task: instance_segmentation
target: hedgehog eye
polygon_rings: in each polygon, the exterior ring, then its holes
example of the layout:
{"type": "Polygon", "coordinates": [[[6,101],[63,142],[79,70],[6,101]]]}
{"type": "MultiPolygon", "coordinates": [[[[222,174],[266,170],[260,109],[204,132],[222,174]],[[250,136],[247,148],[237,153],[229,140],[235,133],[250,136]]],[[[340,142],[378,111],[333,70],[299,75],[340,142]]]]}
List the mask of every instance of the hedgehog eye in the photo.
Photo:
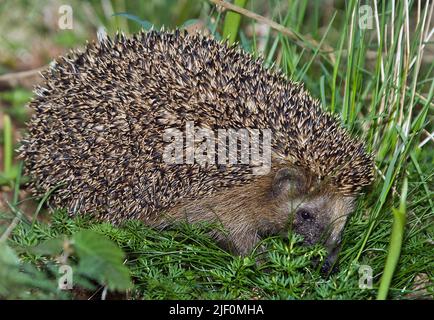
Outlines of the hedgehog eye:
{"type": "Polygon", "coordinates": [[[313,220],[313,216],[312,213],[307,210],[303,209],[302,209],[297,212],[298,216],[302,218],[302,219],[307,221],[311,221],[313,220]]]}

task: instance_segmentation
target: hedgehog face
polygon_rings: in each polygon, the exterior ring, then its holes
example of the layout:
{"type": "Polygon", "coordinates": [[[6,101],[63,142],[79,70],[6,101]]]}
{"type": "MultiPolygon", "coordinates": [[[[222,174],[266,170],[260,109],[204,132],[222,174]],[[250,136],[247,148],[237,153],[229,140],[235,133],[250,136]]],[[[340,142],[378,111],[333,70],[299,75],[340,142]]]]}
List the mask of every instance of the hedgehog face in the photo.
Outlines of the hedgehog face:
{"type": "Polygon", "coordinates": [[[311,245],[320,242],[326,245],[329,250],[332,250],[334,246],[340,242],[340,236],[346,221],[347,217],[353,209],[353,198],[336,195],[320,194],[320,195],[309,197],[300,204],[294,213],[292,223],[293,230],[303,236],[305,244],[311,245]]]}
{"type": "Polygon", "coordinates": [[[273,183],[273,193],[282,204],[277,207],[286,209],[286,212],[280,212],[282,216],[290,217],[289,221],[290,227],[293,231],[303,236],[305,245],[312,245],[317,243],[321,243],[325,245],[329,252],[329,263],[334,261],[343,228],[348,216],[353,209],[354,196],[345,196],[331,192],[324,188],[319,191],[312,187],[312,179],[307,173],[300,169],[283,168],[277,171],[273,183]]]}
{"type": "Polygon", "coordinates": [[[334,267],[340,247],[341,238],[341,234],[345,225],[348,216],[354,209],[353,203],[355,198],[348,196],[321,194],[306,201],[302,202],[295,212],[293,219],[293,230],[304,237],[304,244],[311,245],[319,242],[325,245],[328,255],[320,270],[326,275],[335,268],[334,267]]]}

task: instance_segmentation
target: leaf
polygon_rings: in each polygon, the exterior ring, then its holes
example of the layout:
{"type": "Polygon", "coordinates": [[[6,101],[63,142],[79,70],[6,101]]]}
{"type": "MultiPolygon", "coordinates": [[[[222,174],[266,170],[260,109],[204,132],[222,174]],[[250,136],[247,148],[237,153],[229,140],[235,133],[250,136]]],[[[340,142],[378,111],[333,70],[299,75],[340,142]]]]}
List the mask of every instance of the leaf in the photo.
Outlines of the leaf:
{"type": "Polygon", "coordinates": [[[121,249],[114,243],[104,236],[93,231],[87,230],[83,230],[74,235],[73,239],[73,243],[80,261],[77,271],[88,277],[108,286],[109,290],[125,290],[131,287],[131,283],[129,271],[127,267],[123,263],[125,255],[121,249]]]}
{"type": "Polygon", "coordinates": [[[197,24],[203,22],[199,19],[188,19],[190,20],[186,20],[181,26],[181,28],[186,28],[192,25],[197,24]]]}
{"type": "Polygon", "coordinates": [[[59,254],[63,251],[63,245],[66,240],[64,238],[58,237],[59,238],[55,238],[44,241],[37,245],[33,247],[30,247],[28,251],[34,254],[53,256],[55,256],[59,254]]]}
{"type": "Polygon", "coordinates": [[[116,13],[112,15],[115,16],[121,16],[134,21],[140,24],[143,28],[143,29],[148,30],[152,29],[154,26],[152,23],[146,20],[143,20],[136,16],[125,12],[121,13],[116,13]]]}
{"type": "MultiPolygon", "coordinates": [[[[0,266],[4,267],[7,266],[18,266],[19,264],[19,260],[12,249],[4,243],[0,243],[0,266]]],[[[2,267],[0,270],[3,269],[2,267]]]]}
{"type": "Polygon", "coordinates": [[[22,264],[13,249],[8,246],[4,243],[0,243],[0,297],[6,297],[10,299],[28,297],[30,289],[37,289],[47,293],[56,291],[57,287],[55,282],[46,278],[45,274],[32,265],[28,264],[22,264]]]}

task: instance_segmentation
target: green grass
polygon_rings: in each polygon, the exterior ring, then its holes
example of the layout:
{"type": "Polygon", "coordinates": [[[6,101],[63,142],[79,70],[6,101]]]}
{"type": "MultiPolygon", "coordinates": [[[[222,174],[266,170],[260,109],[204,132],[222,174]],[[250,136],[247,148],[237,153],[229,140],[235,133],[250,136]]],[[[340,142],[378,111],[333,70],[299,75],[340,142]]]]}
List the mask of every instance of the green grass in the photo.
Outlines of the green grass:
{"type": "Polygon", "coordinates": [[[405,230],[406,214],[406,198],[408,190],[408,183],[406,179],[404,182],[401,198],[400,207],[399,209],[393,209],[394,217],[394,221],[392,227],[392,231],[389,250],[388,251],[388,255],[378,291],[377,299],[385,300],[387,296],[391,281],[399,259],[402,245],[403,235],[405,230]]]}
{"type": "MultiPolygon", "coordinates": [[[[7,234],[1,242],[0,260],[8,262],[8,274],[0,265],[0,277],[12,274],[8,281],[0,281],[0,296],[12,298],[71,298],[74,293],[57,290],[59,250],[66,245],[70,250],[69,262],[76,272],[80,286],[89,290],[89,296],[124,281],[117,271],[100,278],[95,272],[84,273],[79,264],[90,258],[71,243],[82,230],[92,230],[91,237],[103,236],[121,248],[125,255],[123,260],[102,252],[103,261],[110,270],[122,270],[122,265],[128,268],[133,285],[121,297],[155,299],[235,298],[246,299],[376,299],[406,299],[433,297],[434,263],[433,185],[434,167],[433,140],[427,137],[433,132],[434,62],[434,35],[427,39],[432,29],[428,22],[432,8],[409,0],[409,10],[404,7],[405,1],[385,1],[371,7],[379,18],[373,20],[373,29],[360,29],[358,23],[358,3],[354,1],[336,1],[335,6],[328,11],[320,1],[249,1],[245,8],[266,16],[300,36],[297,41],[247,17],[237,24],[204,0],[193,4],[189,1],[151,1],[149,6],[123,1],[113,7],[112,13],[128,12],[157,26],[176,27],[191,19],[202,19],[214,35],[219,38],[229,34],[246,50],[263,57],[266,65],[280,67],[290,78],[303,82],[312,94],[322,102],[323,108],[339,115],[343,126],[366,141],[368,148],[375,156],[377,174],[374,184],[362,194],[344,232],[339,271],[326,280],[310,262],[312,257],[323,257],[324,252],[320,247],[308,248],[297,245],[299,238],[290,234],[288,240],[273,238],[265,240],[267,252],[259,257],[257,252],[246,258],[234,257],[220,249],[207,235],[208,226],[179,225],[160,233],[132,220],[119,228],[85,218],[69,219],[61,210],[47,215],[39,206],[33,213],[51,222],[32,221],[21,212],[15,187],[14,197],[0,217],[0,236],[7,234]],[[362,264],[372,268],[373,288],[363,290],[359,288],[359,268],[362,264]],[[51,238],[50,250],[34,252],[33,247],[44,246],[51,238]],[[414,286],[421,278],[426,289],[414,286]],[[312,45],[311,37],[320,45],[312,45]]],[[[96,27],[98,20],[111,32],[118,28],[126,32],[134,32],[141,26],[125,16],[112,17],[95,1],[90,5],[96,18],[92,23],[82,22],[85,29],[96,27]]],[[[17,106],[0,96],[0,102],[17,110],[17,106]]],[[[82,8],[77,7],[77,23],[80,23],[82,8]]],[[[10,112],[14,125],[19,125],[19,119],[10,112]]],[[[24,44],[12,44],[18,48],[24,44]]],[[[3,147],[10,150],[7,142],[3,147]]]]}
{"type": "MultiPolygon", "coordinates": [[[[24,265],[39,265],[45,274],[47,283],[52,283],[56,288],[56,263],[55,258],[65,246],[70,246],[70,263],[82,283],[87,279],[95,279],[95,275],[87,269],[80,268],[79,264],[83,258],[76,251],[77,242],[76,235],[84,229],[94,231],[81,245],[87,252],[90,244],[100,243],[101,239],[94,239],[95,235],[102,234],[127,253],[126,265],[134,282],[134,287],[129,291],[133,298],[157,299],[168,298],[182,299],[243,298],[248,299],[260,297],[267,298],[292,299],[306,297],[315,297],[317,289],[322,295],[331,290],[313,287],[308,290],[305,286],[306,279],[313,281],[321,281],[319,274],[310,270],[312,256],[321,259],[325,256],[325,250],[319,247],[311,248],[296,245],[301,239],[293,234],[286,242],[276,238],[267,239],[264,243],[267,247],[266,252],[243,258],[233,256],[219,248],[208,235],[208,231],[215,226],[181,224],[162,233],[148,227],[137,221],[130,221],[118,229],[107,223],[97,223],[85,218],[70,219],[63,211],[53,213],[52,224],[23,222],[16,226],[8,243],[18,251],[24,265]],[[261,263],[257,264],[259,258],[261,263]]],[[[108,271],[106,280],[114,286],[118,284],[118,276],[108,271]]],[[[105,280],[85,286],[92,292],[106,284],[105,280]]],[[[65,297],[65,293],[47,290],[42,292],[49,297],[65,297]]],[[[110,256],[112,251],[105,248],[99,255],[105,257],[110,256]]],[[[115,271],[123,263],[119,262],[110,264],[115,271]]],[[[8,265],[10,274],[18,268],[14,265],[8,265]]],[[[22,292],[20,298],[30,297],[22,292]]]]}
{"type": "Polygon", "coordinates": [[[13,150],[12,143],[12,134],[11,121],[9,115],[4,115],[3,120],[4,142],[4,153],[3,151],[4,157],[4,166],[3,170],[7,175],[9,173],[12,167],[13,150]]]}
{"type": "MultiPolygon", "coordinates": [[[[229,44],[230,43],[234,43],[237,37],[242,16],[240,14],[230,11],[229,10],[226,14],[224,21],[223,30],[223,39],[228,39],[229,44]]],[[[246,4],[247,0],[234,0],[234,4],[240,7],[244,7],[246,4]]]]}

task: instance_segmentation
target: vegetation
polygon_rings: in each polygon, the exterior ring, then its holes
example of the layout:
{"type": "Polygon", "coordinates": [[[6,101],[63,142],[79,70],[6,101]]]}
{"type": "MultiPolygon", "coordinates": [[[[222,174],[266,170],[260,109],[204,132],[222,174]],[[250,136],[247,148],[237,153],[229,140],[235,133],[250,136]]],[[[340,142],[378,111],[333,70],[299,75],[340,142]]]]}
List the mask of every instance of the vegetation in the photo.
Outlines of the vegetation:
{"type": "Polygon", "coordinates": [[[223,1],[202,0],[92,1],[70,1],[75,24],[72,30],[59,30],[57,24],[59,3],[52,1],[31,2],[6,0],[0,4],[0,67],[0,162],[0,181],[2,194],[0,200],[0,298],[33,298],[226,299],[367,299],[384,298],[399,299],[432,298],[434,274],[433,172],[434,48],[434,3],[427,1],[310,1],[304,0],[234,1],[247,10],[241,15],[230,13],[214,5],[223,1]],[[103,25],[109,35],[118,29],[126,33],[137,32],[140,28],[161,27],[199,28],[219,39],[228,37],[244,49],[263,59],[265,65],[282,69],[292,79],[303,82],[312,94],[320,100],[324,108],[340,116],[343,125],[366,141],[369,149],[375,156],[377,174],[375,183],[361,196],[344,232],[339,271],[325,278],[311,261],[322,261],[326,252],[319,246],[308,248],[299,245],[300,238],[290,233],[288,239],[272,238],[264,240],[265,251],[256,251],[246,258],[235,257],[222,250],[207,235],[207,230],[220,226],[179,224],[161,233],[134,220],[117,227],[85,217],[70,218],[61,210],[53,210],[46,205],[49,193],[42,199],[33,199],[25,190],[26,177],[21,176],[21,165],[13,150],[18,146],[29,113],[25,106],[32,94],[24,82],[19,85],[3,85],[11,72],[38,68],[69,48],[83,47],[86,39],[96,38],[96,32],[103,25]],[[73,271],[74,290],[58,290],[61,265],[70,265],[73,271]],[[359,266],[370,266],[373,278],[372,289],[360,289],[359,282],[364,277],[359,266]],[[11,22],[17,16],[30,17],[19,25],[11,22]],[[43,47],[32,49],[32,43],[43,42],[43,47]]]}

